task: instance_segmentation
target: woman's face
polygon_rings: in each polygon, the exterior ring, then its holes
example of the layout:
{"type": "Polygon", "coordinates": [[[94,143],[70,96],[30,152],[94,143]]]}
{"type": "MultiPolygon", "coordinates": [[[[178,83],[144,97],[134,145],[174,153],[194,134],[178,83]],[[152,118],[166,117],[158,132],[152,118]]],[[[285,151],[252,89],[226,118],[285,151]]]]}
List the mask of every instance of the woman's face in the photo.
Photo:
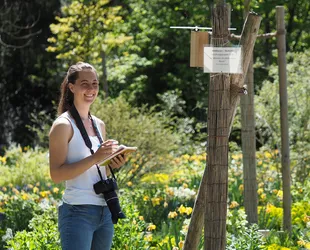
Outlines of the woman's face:
{"type": "Polygon", "coordinates": [[[79,73],[78,78],[75,83],[76,84],[69,83],[69,87],[73,94],[74,94],[74,98],[75,102],[83,104],[92,104],[97,96],[98,95],[99,87],[99,80],[98,82],[97,76],[95,72],[91,70],[84,70],[80,72],[79,73]]]}

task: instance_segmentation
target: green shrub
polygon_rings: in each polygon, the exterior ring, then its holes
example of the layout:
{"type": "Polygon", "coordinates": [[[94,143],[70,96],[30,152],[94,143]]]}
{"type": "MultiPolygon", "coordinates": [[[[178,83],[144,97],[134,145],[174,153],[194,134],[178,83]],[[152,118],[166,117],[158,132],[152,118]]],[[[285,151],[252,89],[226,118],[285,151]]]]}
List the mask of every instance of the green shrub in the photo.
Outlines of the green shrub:
{"type": "Polygon", "coordinates": [[[178,136],[174,134],[171,128],[165,125],[169,123],[164,116],[145,106],[140,108],[132,107],[121,96],[116,99],[103,100],[99,97],[92,106],[92,113],[103,120],[105,122],[107,134],[107,138],[112,138],[118,140],[120,144],[124,144],[138,147],[138,152],[135,157],[135,166],[128,164],[123,167],[122,171],[118,174],[120,182],[124,182],[129,180],[133,180],[141,177],[145,173],[162,168],[166,165],[169,153],[176,149],[178,144],[178,136]]]}
{"type": "Polygon", "coordinates": [[[144,240],[147,233],[147,224],[144,219],[140,214],[131,198],[132,194],[128,193],[124,193],[121,197],[121,206],[126,216],[126,218],[118,221],[118,224],[115,225],[115,236],[114,234],[112,249],[115,250],[124,250],[122,249],[131,250],[137,250],[148,249],[148,241],[144,240]]]}
{"type": "Polygon", "coordinates": [[[48,156],[47,151],[37,148],[33,149],[28,147],[23,148],[20,146],[13,145],[7,150],[6,150],[1,162],[0,163],[0,186],[6,186],[10,184],[14,184],[14,186],[19,186],[21,187],[30,183],[45,182],[50,179],[49,173],[49,169],[48,156]]]}
{"type": "Polygon", "coordinates": [[[227,250],[245,250],[243,249],[252,250],[260,250],[263,244],[262,235],[258,231],[258,225],[254,224],[249,226],[246,217],[245,211],[242,209],[229,209],[227,217],[227,250]]]}
{"type": "Polygon", "coordinates": [[[11,249],[18,250],[33,250],[37,249],[44,250],[61,250],[60,243],[59,234],[57,228],[57,212],[56,207],[52,206],[45,210],[43,214],[35,215],[29,224],[29,228],[26,230],[20,231],[15,234],[13,238],[7,241],[7,247],[11,249]]]}

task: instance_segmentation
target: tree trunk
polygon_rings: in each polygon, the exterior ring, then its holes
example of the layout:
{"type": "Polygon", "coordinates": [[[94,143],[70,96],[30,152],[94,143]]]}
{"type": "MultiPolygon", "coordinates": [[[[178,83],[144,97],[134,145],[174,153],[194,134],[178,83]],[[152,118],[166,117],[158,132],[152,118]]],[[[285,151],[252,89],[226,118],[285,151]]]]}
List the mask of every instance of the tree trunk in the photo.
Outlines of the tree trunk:
{"type": "Polygon", "coordinates": [[[291,221],[291,204],[290,181],[290,157],[288,125],[288,111],[287,88],[286,59],[286,49],[285,34],[284,11],[284,6],[276,6],[277,28],[277,40],[278,54],[279,76],[279,80],[280,88],[279,86],[280,96],[280,105],[281,139],[281,157],[282,169],[283,191],[283,227],[285,231],[291,232],[292,228],[291,221]]]}
{"type": "Polygon", "coordinates": [[[242,143],[243,165],[244,192],[244,205],[247,216],[247,219],[250,224],[257,223],[258,221],[258,214],[257,216],[258,208],[257,186],[256,173],[256,150],[255,127],[254,102],[254,87],[253,64],[253,60],[251,60],[247,73],[246,82],[248,94],[241,97],[240,105],[241,107],[241,131],[242,143]]]}
{"type": "MultiPolygon", "coordinates": [[[[206,194],[205,201],[206,203],[205,214],[204,246],[206,250],[217,250],[225,249],[226,243],[226,228],[227,206],[228,176],[228,146],[229,128],[227,119],[230,107],[230,83],[229,74],[216,74],[210,75],[208,114],[208,147],[207,174],[207,184],[205,190],[206,194]]],[[[228,14],[226,5],[218,5],[214,8],[213,15],[213,20],[211,44],[215,47],[224,47],[229,42],[228,38],[229,34],[228,29],[228,14]]]]}
{"type": "MultiPolygon", "coordinates": [[[[240,103],[241,109],[241,132],[242,144],[243,166],[244,194],[244,205],[247,216],[247,219],[250,224],[257,223],[258,221],[258,214],[257,216],[258,208],[257,186],[256,173],[256,150],[255,127],[254,97],[254,80],[253,57],[253,53],[251,56],[252,58],[249,65],[246,77],[245,83],[247,86],[247,90],[248,94],[241,97],[240,103]]],[[[250,8],[250,0],[246,0],[244,4],[244,19],[247,16],[250,8]]]]}
{"type": "MultiPolygon", "coordinates": [[[[183,250],[195,250],[198,246],[200,235],[203,225],[203,217],[204,213],[200,210],[205,210],[207,214],[205,214],[205,222],[208,223],[205,227],[205,249],[215,250],[218,249],[225,249],[226,241],[226,224],[227,202],[227,197],[228,139],[230,132],[237,105],[240,99],[239,95],[240,89],[244,83],[244,78],[242,74],[233,74],[230,78],[230,82],[229,89],[224,89],[227,87],[226,74],[216,76],[223,82],[218,86],[210,83],[210,90],[209,95],[215,103],[220,104],[219,108],[209,104],[208,121],[209,132],[208,149],[208,165],[205,170],[196,200],[183,250]],[[229,104],[228,113],[222,109],[227,106],[227,102],[229,104]],[[223,122],[223,127],[218,126],[223,122]],[[216,93],[221,91],[222,95],[216,93]],[[224,153],[219,156],[219,152],[224,153]],[[212,174],[215,179],[211,179],[212,174]],[[212,232],[213,228],[216,231],[212,232]]],[[[240,44],[243,46],[243,72],[247,72],[248,67],[253,50],[261,19],[261,17],[251,12],[247,18],[242,32],[240,44]]],[[[227,28],[227,21],[222,23],[220,19],[220,24],[227,28]]],[[[224,11],[225,7],[219,7],[224,11]]]]}

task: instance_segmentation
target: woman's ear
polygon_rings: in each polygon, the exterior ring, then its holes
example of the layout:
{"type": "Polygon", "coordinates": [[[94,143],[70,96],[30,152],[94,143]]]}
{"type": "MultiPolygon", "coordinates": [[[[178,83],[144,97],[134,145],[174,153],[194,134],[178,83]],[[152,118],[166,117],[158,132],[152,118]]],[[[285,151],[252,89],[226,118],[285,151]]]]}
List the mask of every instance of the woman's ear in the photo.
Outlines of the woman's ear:
{"type": "Polygon", "coordinates": [[[73,93],[74,93],[74,84],[70,83],[68,85],[69,90],[73,93]]]}

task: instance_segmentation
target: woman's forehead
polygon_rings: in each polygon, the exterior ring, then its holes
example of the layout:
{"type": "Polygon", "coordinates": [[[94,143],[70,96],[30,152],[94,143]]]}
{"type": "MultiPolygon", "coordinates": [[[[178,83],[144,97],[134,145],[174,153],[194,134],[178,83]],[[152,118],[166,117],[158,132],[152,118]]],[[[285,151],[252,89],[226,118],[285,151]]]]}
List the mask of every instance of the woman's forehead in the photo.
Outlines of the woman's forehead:
{"type": "Polygon", "coordinates": [[[98,78],[96,72],[90,69],[86,69],[81,71],[80,71],[78,75],[78,79],[76,80],[98,80],[98,78]]]}

